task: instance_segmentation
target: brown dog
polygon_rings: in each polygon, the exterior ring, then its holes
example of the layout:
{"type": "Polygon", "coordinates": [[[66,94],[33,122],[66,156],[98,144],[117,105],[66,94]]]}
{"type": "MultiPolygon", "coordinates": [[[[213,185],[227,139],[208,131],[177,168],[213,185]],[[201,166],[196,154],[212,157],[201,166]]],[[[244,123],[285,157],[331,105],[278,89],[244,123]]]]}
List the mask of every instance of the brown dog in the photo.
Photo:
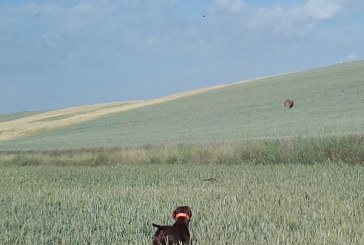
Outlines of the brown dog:
{"type": "Polygon", "coordinates": [[[158,228],[153,238],[153,245],[166,245],[181,244],[186,245],[190,244],[189,222],[192,216],[192,212],[190,206],[180,206],[174,210],[172,218],[176,221],[172,226],[163,226],[152,223],[154,227],[158,228]]]}

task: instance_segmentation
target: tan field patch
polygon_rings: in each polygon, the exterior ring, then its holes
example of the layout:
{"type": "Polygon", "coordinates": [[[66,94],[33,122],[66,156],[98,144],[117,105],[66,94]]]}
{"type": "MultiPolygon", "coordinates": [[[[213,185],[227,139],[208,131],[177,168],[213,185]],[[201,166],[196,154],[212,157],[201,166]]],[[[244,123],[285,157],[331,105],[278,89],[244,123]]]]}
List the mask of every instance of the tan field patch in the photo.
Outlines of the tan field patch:
{"type": "Polygon", "coordinates": [[[139,101],[119,102],[86,106],[75,107],[51,111],[23,118],[2,122],[0,122],[0,141],[5,141],[51,129],[59,128],[92,120],[109,114],[131,110],[147,106],[165,102],[184,97],[222,88],[254,80],[248,80],[239,82],[221,85],[199,89],[187,92],[179,93],[156,99],[139,101]]]}

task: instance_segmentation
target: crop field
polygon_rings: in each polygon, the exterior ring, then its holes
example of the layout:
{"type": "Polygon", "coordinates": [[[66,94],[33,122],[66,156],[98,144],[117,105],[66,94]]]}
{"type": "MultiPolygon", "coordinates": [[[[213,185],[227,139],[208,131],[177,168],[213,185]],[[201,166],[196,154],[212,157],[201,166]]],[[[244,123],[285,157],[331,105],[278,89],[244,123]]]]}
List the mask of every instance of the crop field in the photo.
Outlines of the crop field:
{"type": "MultiPolygon", "coordinates": [[[[43,130],[35,134],[6,141],[0,141],[0,150],[41,150],[68,149],[98,147],[139,147],[145,145],[173,144],[241,142],[259,140],[304,137],[316,137],[339,136],[363,134],[364,130],[364,62],[353,62],[319,69],[267,78],[249,82],[235,84],[201,93],[197,93],[187,96],[181,96],[164,102],[151,104],[131,110],[109,114],[102,117],[59,128],[43,130]],[[283,107],[283,103],[286,98],[292,98],[295,102],[295,106],[289,110],[283,107]]],[[[56,120],[46,122],[56,124],[56,120]]],[[[27,126],[23,130],[31,130],[27,126]]],[[[14,127],[15,132],[20,127],[14,127]]],[[[12,122],[7,122],[10,127],[12,122]]]]}
{"type": "Polygon", "coordinates": [[[364,96],[364,62],[360,61],[301,72],[230,84],[173,95],[158,99],[69,108],[45,112],[26,112],[10,115],[0,115],[0,244],[150,244],[155,230],[150,223],[172,224],[172,211],[176,206],[187,205],[192,207],[193,214],[190,226],[194,245],[217,244],[364,244],[364,96]],[[282,106],[286,98],[294,99],[294,107],[289,110],[282,106]],[[209,177],[218,181],[208,181],[209,177]]]}
{"type": "Polygon", "coordinates": [[[277,165],[241,164],[237,165],[154,164],[87,167],[28,166],[24,167],[14,166],[0,167],[0,244],[150,244],[154,229],[150,223],[172,224],[171,214],[174,208],[180,205],[191,205],[193,212],[190,228],[195,244],[364,244],[364,191],[364,167],[338,164],[326,164],[304,165],[299,164],[277,165]],[[205,181],[208,178],[214,178],[222,183],[205,181]]]}
{"type": "Polygon", "coordinates": [[[21,118],[32,116],[42,113],[43,112],[21,112],[17,113],[9,114],[0,115],[0,123],[8,121],[15,120],[21,118]]]}
{"type": "MultiPolygon", "coordinates": [[[[168,102],[176,99],[198,94],[229,86],[231,85],[219,85],[211,87],[199,89],[187,92],[183,92],[155,99],[135,101],[118,102],[74,107],[56,110],[52,110],[47,112],[24,112],[6,115],[0,115],[0,141],[3,141],[20,138],[29,135],[36,134],[43,131],[58,128],[63,128],[72,125],[90,121],[110,114],[114,114],[118,112],[123,112],[157,104],[168,102]]],[[[242,83],[247,81],[242,81],[242,83]]]]}

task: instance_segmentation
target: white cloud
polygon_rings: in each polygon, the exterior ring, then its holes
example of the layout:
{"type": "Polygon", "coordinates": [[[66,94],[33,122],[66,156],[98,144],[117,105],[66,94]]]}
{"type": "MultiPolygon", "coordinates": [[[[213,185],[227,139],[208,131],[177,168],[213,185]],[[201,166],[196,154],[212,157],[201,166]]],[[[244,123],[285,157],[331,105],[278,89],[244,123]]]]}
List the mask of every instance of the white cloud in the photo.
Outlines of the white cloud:
{"type": "Polygon", "coordinates": [[[214,8],[212,8],[214,12],[230,12],[237,13],[242,11],[244,6],[244,4],[242,0],[214,0],[213,7],[214,8]]]}
{"type": "Polygon", "coordinates": [[[350,54],[346,55],[343,61],[345,62],[349,62],[358,60],[360,59],[356,56],[358,55],[353,54],[350,54]]]}
{"type": "Polygon", "coordinates": [[[252,8],[251,13],[251,17],[247,20],[246,25],[248,29],[253,30],[264,30],[276,32],[291,33],[302,34],[312,29],[313,25],[308,16],[301,6],[296,6],[286,7],[279,4],[274,4],[273,6],[269,7],[252,8]]]}
{"type": "Polygon", "coordinates": [[[330,0],[309,0],[306,4],[307,11],[312,18],[319,19],[328,19],[332,18],[340,12],[342,8],[340,1],[330,0]]]}
{"type": "Polygon", "coordinates": [[[271,6],[258,7],[248,6],[249,10],[249,17],[246,23],[247,28],[251,30],[258,30],[262,29],[267,30],[272,30],[273,32],[294,33],[301,35],[310,31],[315,27],[318,22],[325,21],[336,18],[346,10],[352,8],[352,6],[357,0],[307,0],[304,2],[287,5],[279,4],[275,4],[271,6]]]}

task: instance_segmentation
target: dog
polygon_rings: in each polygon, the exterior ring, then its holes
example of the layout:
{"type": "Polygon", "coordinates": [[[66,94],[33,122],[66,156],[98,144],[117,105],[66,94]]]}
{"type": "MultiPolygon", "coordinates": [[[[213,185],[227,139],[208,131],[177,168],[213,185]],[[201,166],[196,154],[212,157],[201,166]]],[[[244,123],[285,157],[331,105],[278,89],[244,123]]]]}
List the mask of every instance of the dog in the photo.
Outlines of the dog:
{"type": "Polygon", "coordinates": [[[175,209],[172,216],[175,221],[175,223],[171,226],[162,225],[158,225],[154,223],[151,224],[158,229],[153,236],[153,241],[152,245],[169,245],[178,244],[189,245],[191,239],[189,229],[189,223],[192,216],[192,212],[190,206],[180,206],[175,209]]]}

